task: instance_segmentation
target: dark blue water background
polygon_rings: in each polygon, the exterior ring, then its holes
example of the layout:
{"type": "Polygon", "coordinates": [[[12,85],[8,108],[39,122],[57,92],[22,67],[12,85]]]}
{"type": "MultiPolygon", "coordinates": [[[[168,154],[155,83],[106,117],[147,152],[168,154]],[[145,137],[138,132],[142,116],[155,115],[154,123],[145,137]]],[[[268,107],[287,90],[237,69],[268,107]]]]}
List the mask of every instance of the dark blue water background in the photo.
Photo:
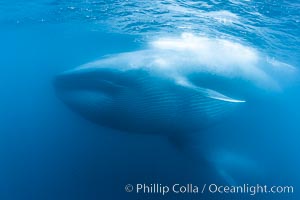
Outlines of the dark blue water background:
{"type": "MultiPolygon", "coordinates": [[[[104,55],[134,50],[143,49],[151,38],[167,35],[178,36],[184,31],[211,37],[220,37],[240,42],[257,49],[272,57],[299,68],[300,60],[300,18],[299,13],[300,5],[299,1],[181,1],[78,1],[15,1],[0,2],[0,152],[0,199],[10,200],[29,199],[162,199],[162,196],[137,196],[123,192],[126,183],[155,183],[172,184],[177,182],[197,184],[219,182],[223,181],[205,164],[194,160],[188,155],[176,150],[164,137],[154,136],[132,135],[106,129],[85,120],[68,109],[56,98],[52,83],[54,76],[63,71],[100,58],[104,55]]],[[[275,185],[294,185],[295,195],[263,195],[256,198],[275,199],[290,199],[299,197],[300,177],[299,137],[300,131],[300,88],[297,81],[281,93],[247,106],[219,124],[201,133],[200,150],[209,152],[218,149],[224,152],[232,152],[255,161],[258,167],[247,170],[235,170],[234,175],[249,183],[275,185]]],[[[182,195],[181,199],[192,199],[209,198],[205,196],[182,195]]],[[[217,199],[217,195],[211,195],[211,199],[217,199]]],[[[172,199],[175,197],[169,196],[163,198],[172,199]]],[[[226,195],[222,198],[234,198],[226,195]]],[[[242,196],[233,196],[240,200],[242,196]]]]}

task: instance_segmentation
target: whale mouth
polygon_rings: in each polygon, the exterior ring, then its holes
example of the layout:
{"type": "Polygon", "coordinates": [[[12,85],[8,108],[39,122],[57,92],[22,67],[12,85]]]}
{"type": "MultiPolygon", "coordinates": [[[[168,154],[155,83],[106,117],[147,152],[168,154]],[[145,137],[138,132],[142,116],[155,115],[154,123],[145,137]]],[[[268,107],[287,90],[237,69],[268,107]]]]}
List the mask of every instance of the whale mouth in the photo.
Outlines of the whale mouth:
{"type": "Polygon", "coordinates": [[[136,71],[123,71],[118,69],[112,68],[79,68],[64,72],[56,76],[53,83],[56,94],[59,99],[65,104],[73,110],[89,118],[97,118],[93,115],[98,111],[103,112],[108,109],[111,102],[124,92],[136,87],[138,84],[136,77],[136,71]]]}
{"type": "Polygon", "coordinates": [[[126,72],[121,71],[116,69],[102,68],[77,68],[77,69],[64,72],[56,76],[53,82],[55,91],[58,98],[72,110],[80,114],[84,117],[90,120],[95,121],[95,119],[101,119],[101,113],[109,113],[109,108],[115,97],[131,85],[133,82],[130,78],[126,76],[126,72]]]}
{"type": "Polygon", "coordinates": [[[121,72],[117,70],[105,69],[78,69],[76,70],[68,71],[63,73],[56,76],[54,80],[54,87],[58,93],[62,92],[79,91],[85,90],[86,91],[95,91],[99,92],[112,93],[116,92],[124,86],[121,77],[120,79],[121,72]]]}
{"type": "Polygon", "coordinates": [[[125,85],[123,84],[124,80],[122,80],[122,72],[118,70],[107,69],[103,68],[96,69],[86,68],[81,68],[77,69],[64,72],[56,76],[54,80],[54,86],[57,97],[65,104],[73,110],[87,116],[91,115],[90,113],[94,112],[92,109],[101,105],[106,105],[105,102],[111,101],[112,97],[117,94],[124,89],[125,85]]]}

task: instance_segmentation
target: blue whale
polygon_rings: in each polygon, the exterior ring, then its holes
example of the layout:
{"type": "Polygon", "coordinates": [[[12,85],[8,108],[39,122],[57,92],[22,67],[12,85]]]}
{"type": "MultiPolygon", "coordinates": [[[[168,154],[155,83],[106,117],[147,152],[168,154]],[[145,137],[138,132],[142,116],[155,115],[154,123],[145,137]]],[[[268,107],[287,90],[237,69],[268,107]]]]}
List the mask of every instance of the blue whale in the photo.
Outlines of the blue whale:
{"type": "Polygon", "coordinates": [[[198,37],[186,33],[179,38],[161,38],[152,42],[146,50],[118,54],[106,57],[60,74],[54,79],[55,88],[59,98],[69,107],[86,118],[103,126],[128,132],[137,133],[163,134],[170,136],[175,136],[198,132],[216,122],[235,107],[245,102],[251,92],[258,88],[266,90],[280,90],[280,84],[277,77],[285,72],[289,73],[293,70],[291,66],[263,58],[257,50],[231,41],[198,37]]]}
{"type": "Polygon", "coordinates": [[[59,98],[71,108],[86,118],[101,125],[127,132],[139,133],[162,134],[173,135],[173,134],[197,132],[206,127],[232,108],[235,105],[245,101],[233,99],[213,90],[194,86],[179,84],[167,78],[152,74],[148,71],[137,69],[125,70],[112,69],[104,66],[99,68],[86,68],[78,70],[66,72],[56,77],[55,85],[59,98]]]}
{"type": "MultiPolygon", "coordinates": [[[[166,135],[178,147],[183,147],[186,138],[191,138],[213,124],[219,121],[231,111],[248,102],[259,93],[265,93],[271,91],[280,91],[288,78],[295,73],[295,69],[289,65],[266,57],[253,48],[226,40],[200,37],[188,34],[177,38],[161,38],[154,41],[144,50],[106,56],[101,59],[64,72],[55,77],[54,84],[57,95],[67,106],[85,118],[102,126],[130,133],[166,135]]],[[[221,151],[208,159],[215,166],[219,174],[229,183],[233,184],[234,180],[229,172],[237,170],[231,166],[233,162],[237,166],[250,166],[247,159],[221,151]]]]}

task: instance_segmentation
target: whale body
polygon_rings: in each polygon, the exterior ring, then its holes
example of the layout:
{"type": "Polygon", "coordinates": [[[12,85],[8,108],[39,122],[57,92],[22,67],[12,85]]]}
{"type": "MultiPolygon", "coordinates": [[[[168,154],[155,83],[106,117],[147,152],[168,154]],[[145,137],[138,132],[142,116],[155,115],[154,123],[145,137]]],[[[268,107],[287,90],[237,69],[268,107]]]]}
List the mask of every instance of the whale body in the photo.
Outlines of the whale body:
{"type": "Polygon", "coordinates": [[[178,38],[163,38],[153,41],[145,50],[123,53],[104,57],[97,61],[85,64],[74,69],[59,74],[55,79],[54,83],[57,96],[70,108],[85,118],[102,126],[130,133],[155,134],[167,136],[177,149],[186,150],[212,169],[228,184],[235,185],[241,180],[240,174],[254,174],[248,171],[257,173],[258,167],[256,162],[239,154],[218,149],[209,152],[205,151],[199,152],[189,148],[196,144],[190,141],[198,141],[196,137],[206,128],[224,118],[226,114],[241,106],[251,102],[257,95],[275,91],[281,91],[284,85],[295,73],[295,67],[265,56],[253,48],[223,39],[214,39],[185,34],[178,38]]]}
{"type": "Polygon", "coordinates": [[[173,135],[185,134],[198,132],[219,120],[236,106],[246,102],[247,95],[247,88],[260,88],[277,90],[280,86],[276,74],[282,75],[282,71],[290,73],[293,69],[289,65],[271,64],[264,60],[256,50],[243,45],[225,40],[199,37],[188,34],[177,38],[164,38],[153,41],[146,50],[124,53],[105,57],[99,60],[62,73],[55,78],[55,88],[59,98],[69,107],[86,118],[103,126],[128,132],[173,135]]]}

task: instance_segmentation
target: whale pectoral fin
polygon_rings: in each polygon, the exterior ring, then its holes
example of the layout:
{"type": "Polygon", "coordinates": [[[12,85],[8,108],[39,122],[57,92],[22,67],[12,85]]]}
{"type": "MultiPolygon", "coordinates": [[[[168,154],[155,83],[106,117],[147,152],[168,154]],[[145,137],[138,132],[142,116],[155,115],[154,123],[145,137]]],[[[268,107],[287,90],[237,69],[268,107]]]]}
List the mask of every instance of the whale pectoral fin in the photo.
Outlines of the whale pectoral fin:
{"type": "Polygon", "coordinates": [[[207,97],[218,100],[234,103],[242,103],[246,102],[245,100],[241,100],[232,98],[225,95],[214,90],[212,90],[210,89],[197,87],[196,89],[200,92],[207,96],[207,97]]]}
{"type": "Polygon", "coordinates": [[[245,100],[241,100],[232,98],[221,93],[217,91],[207,88],[202,87],[195,85],[186,79],[182,77],[176,77],[176,83],[181,86],[193,89],[207,97],[210,98],[222,101],[234,103],[242,103],[246,102],[245,100]]]}
{"type": "MultiPolygon", "coordinates": [[[[184,78],[180,77],[178,79],[178,76],[176,80],[175,78],[177,84],[183,87],[183,89],[191,90],[190,93],[196,96],[192,102],[189,102],[189,106],[193,109],[196,117],[203,116],[210,119],[215,119],[213,120],[219,119],[238,105],[246,101],[243,100],[235,99],[221,93],[217,91],[207,88],[200,87],[193,84],[184,78]]],[[[200,122],[205,124],[205,122],[200,122]]]]}
{"type": "Polygon", "coordinates": [[[205,88],[196,87],[195,90],[203,96],[206,98],[202,98],[205,103],[202,104],[202,109],[204,114],[205,112],[209,117],[214,119],[218,119],[236,107],[235,106],[238,104],[246,102],[245,100],[241,100],[232,98],[225,95],[214,90],[209,89],[205,88]]]}

